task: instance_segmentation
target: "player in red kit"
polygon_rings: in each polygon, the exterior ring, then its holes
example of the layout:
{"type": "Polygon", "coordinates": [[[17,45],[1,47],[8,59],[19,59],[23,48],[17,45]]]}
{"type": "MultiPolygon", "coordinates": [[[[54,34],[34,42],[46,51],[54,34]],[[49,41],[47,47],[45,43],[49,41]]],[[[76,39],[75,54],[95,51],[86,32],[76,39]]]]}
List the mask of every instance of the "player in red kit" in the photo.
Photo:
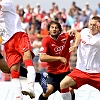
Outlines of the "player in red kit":
{"type": "MultiPolygon", "coordinates": [[[[59,23],[55,21],[51,21],[48,26],[49,35],[48,36],[43,38],[42,42],[42,46],[40,50],[40,59],[42,62],[46,62],[48,63],[48,67],[47,72],[48,72],[47,83],[47,88],[45,92],[43,91],[44,92],[40,95],[38,100],[47,100],[49,96],[50,95],[56,91],[56,90],[60,90],[58,91],[61,92],[63,100],[71,100],[71,95],[69,91],[69,88],[66,88],[66,89],[62,91],[60,88],[60,83],[63,78],[69,73],[70,73],[70,67],[69,62],[70,52],[69,54],[70,42],[73,38],[74,40],[74,35],[72,36],[73,35],[69,35],[66,33],[61,33],[62,30],[61,27],[60,23],[59,23]],[[66,90],[66,94],[65,92],[66,90]]],[[[76,31],[75,38],[78,35],[78,34],[76,31]]]]}

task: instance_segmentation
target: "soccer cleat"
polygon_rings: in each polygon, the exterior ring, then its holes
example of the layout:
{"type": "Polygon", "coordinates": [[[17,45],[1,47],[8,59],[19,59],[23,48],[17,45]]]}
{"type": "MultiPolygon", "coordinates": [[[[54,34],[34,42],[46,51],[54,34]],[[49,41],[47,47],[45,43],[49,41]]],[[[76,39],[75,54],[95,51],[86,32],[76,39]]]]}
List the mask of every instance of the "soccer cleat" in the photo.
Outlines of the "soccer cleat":
{"type": "Polygon", "coordinates": [[[31,90],[29,89],[25,91],[22,91],[22,94],[25,95],[30,95],[28,96],[32,99],[35,98],[35,93],[31,90]]]}
{"type": "Polygon", "coordinates": [[[45,72],[41,73],[41,75],[40,84],[42,88],[44,93],[46,93],[47,87],[47,78],[48,74],[45,72]]]}

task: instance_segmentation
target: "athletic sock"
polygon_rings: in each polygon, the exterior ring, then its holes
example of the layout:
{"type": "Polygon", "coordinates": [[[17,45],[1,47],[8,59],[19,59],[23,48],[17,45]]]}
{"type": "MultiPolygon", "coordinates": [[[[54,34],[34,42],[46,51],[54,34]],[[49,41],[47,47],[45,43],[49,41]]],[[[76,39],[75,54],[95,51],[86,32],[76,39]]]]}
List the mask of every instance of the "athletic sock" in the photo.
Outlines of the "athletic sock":
{"type": "Polygon", "coordinates": [[[22,98],[22,94],[21,91],[22,93],[22,88],[21,83],[19,78],[20,72],[16,71],[12,70],[14,71],[11,71],[12,80],[12,84],[15,95],[16,99],[18,96],[18,98],[22,98]]]}
{"type": "Polygon", "coordinates": [[[28,66],[27,69],[28,73],[27,74],[28,86],[28,88],[32,90],[33,91],[34,91],[34,87],[35,79],[36,75],[35,70],[33,66],[28,66]]]}
{"type": "Polygon", "coordinates": [[[65,92],[67,93],[62,93],[62,96],[63,100],[72,100],[71,93],[69,92],[65,92]]]}
{"type": "Polygon", "coordinates": [[[13,90],[16,98],[22,98],[22,92],[21,94],[22,88],[21,83],[19,79],[15,78],[13,78],[12,81],[13,90]]]}
{"type": "Polygon", "coordinates": [[[43,97],[42,93],[41,95],[40,95],[38,100],[47,100],[49,98],[47,97],[43,97]]]}
{"type": "Polygon", "coordinates": [[[61,93],[63,100],[72,100],[71,93],[69,92],[69,88],[64,88],[66,89],[61,89],[61,93]]]}
{"type": "Polygon", "coordinates": [[[30,59],[28,59],[24,61],[24,63],[28,73],[27,74],[28,88],[32,90],[33,92],[34,90],[34,86],[36,74],[35,69],[33,65],[33,61],[30,59]]]}

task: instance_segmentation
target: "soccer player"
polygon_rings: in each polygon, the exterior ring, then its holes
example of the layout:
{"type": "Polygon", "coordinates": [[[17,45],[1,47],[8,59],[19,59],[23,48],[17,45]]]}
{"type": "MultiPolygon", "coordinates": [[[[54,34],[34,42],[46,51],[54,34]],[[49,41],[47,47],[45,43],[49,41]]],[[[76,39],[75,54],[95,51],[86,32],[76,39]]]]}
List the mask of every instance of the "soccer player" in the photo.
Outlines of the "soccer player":
{"type": "Polygon", "coordinates": [[[5,24],[0,23],[0,35],[1,35],[3,40],[2,42],[4,45],[5,50],[6,54],[6,58],[8,66],[10,69],[11,74],[12,78],[12,80],[13,86],[12,84],[15,93],[16,99],[17,100],[23,100],[23,98],[22,93],[26,95],[28,95],[32,98],[36,97],[35,96],[34,94],[34,90],[35,74],[36,74],[35,71],[32,60],[33,56],[34,57],[28,36],[28,34],[22,29],[20,20],[19,15],[16,14],[16,11],[12,0],[0,0],[0,10],[1,14],[0,15],[0,19],[4,19],[1,21],[5,24]],[[27,74],[28,84],[28,88],[25,92],[24,90],[21,94],[22,88],[21,83],[19,78],[20,74],[20,65],[22,61],[24,62],[25,66],[27,69],[28,73],[27,74]]]}
{"type": "MultiPolygon", "coordinates": [[[[47,81],[47,87],[45,91],[43,89],[43,93],[40,95],[38,100],[47,100],[49,96],[50,95],[56,91],[56,90],[60,90],[58,91],[61,92],[63,99],[64,100],[71,100],[71,95],[69,91],[69,88],[63,89],[65,90],[60,89],[60,82],[66,75],[70,73],[69,57],[70,57],[69,49],[70,45],[70,40],[74,39],[74,36],[71,35],[71,36],[66,33],[61,33],[62,30],[61,27],[60,23],[55,21],[51,21],[48,26],[48,30],[50,35],[47,35],[49,36],[43,38],[42,41],[42,47],[40,48],[40,52],[39,57],[40,55],[40,59],[42,62],[46,62],[48,63],[48,67],[47,72],[48,72],[47,81]],[[63,92],[68,92],[66,93],[63,92]]],[[[75,37],[77,36],[77,38],[80,34],[76,32],[75,37]]],[[[78,38],[75,39],[78,41],[78,38]]],[[[44,88],[43,86],[42,88],[44,88]]]]}
{"type": "MultiPolygon", "coordinates": [[[[73,51],[78,45],[77,55],[77,59],[76,68],[74,68],[72,72],[66,76],[65,77],[61,82],[60,84],[60,88],[63,90],[64,90],[69,87],[72,87],[77,89],[78,88],[85,84],[88,84],[92,86],[100,91],[100,32],[99,34],[100,30],[100,26],[98,26],[98,22],[100,25],[100,17],[96,16],[92,18],[91,18],[89,22],[89,28],[86,28],[82,30],[80,34],[81,34],[79,45],[78,43],[75,43],[69,50],[69,51],[73,51]]],[[[68,31],[71,32],[75,33],[77,31],[72,30],[68,31]]]]}
{"type": "MultiPolygon", "coordinates": [[[[0,54],[0,69],[3,73],[7,73],[10,74],[10,69],[8,67],[7,63],[1,53],[0,54]]],[[[23,64],[21,64],[20,69],[20,76],[28,78],[27,77],[27,70],[23,64]]],[[[41,77],[41,73],[36,73],[35,82],[40,82],[41,77]]]]}

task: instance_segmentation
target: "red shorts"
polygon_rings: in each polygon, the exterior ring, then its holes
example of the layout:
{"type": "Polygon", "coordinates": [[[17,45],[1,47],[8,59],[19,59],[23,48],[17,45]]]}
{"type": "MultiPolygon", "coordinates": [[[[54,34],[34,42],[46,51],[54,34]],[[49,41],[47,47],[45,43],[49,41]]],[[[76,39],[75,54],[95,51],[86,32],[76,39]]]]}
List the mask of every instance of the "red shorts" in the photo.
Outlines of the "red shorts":
{"type": "Polygon", "coordinates": [[[6,58],[8,65],[9,68],[13,65],[19,62],[21,63],[23,60],[23,56],[25,51],[30,50],[32,54],[32,57],[34,57],[34,52],[33,54],[32,49],[28,36],[28,34],[23,32],[19,32],[15,34],[14,34],[9,41],[7,41],[4,45],[6,54],[6,58]]]}
{"type": "Polygon", "coordinates": [[[75,89],[76,89],[80,87],[85,84],[88,84],[98,89],[99,91],[100,89],[100,73],[87,73],[79,70],[75,68],[74,68],[72,72],[69,74],[67,75],[70,76],[76,83],[76,85],[71,87],[75,89]]]}

